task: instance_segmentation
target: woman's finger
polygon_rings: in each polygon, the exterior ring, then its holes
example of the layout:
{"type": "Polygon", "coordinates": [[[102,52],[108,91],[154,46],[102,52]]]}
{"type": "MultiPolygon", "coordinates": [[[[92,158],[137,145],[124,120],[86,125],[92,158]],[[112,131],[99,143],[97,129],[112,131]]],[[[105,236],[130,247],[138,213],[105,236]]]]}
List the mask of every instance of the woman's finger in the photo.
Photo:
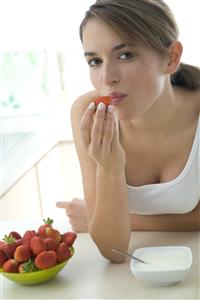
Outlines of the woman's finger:
{"type": "Polygon", "coordinates": [[[91,132],[91,137],[92,147],[96,149],[98,149],[101,144],[102,140],[102,138],[104,122],[106,107],[104,103],[102,102],[98,104],[94,119],[94,120],[91,132]]]}
{"type": "Polygon", "coordinates": [[[93,121],[93,115],[96,107],[94,102],[91,102],[85,111],[82,118],[80,125],[81,135],[82,143],[85,148],[87,148],[91,141],[91,125],[93,121]]]}
{"type": "Polygon", "coordinates": [[[113,137],[111,147],[112,148],[119,144],[119,127],[118,120],[116,119],[114,119],[113,128],[113,137]]]}
{"type": "Polygon", "coordinates": [[[114,122],[113,109],[112,105],[109,105],[107,110],[105,124],[103,135],[102,146],[102,150],[104,154],[105,156],[107,152],[110,153],[111,145],[113,137],[114,129],[114,122]]]}
{"type": "Polygon", "coordinates": [[[56,203],[56,207],[61,208],[68,209],[70,202],[68,201],[69,202],[65,201],[59,201],[57,202],[56,203]]]}
{"type": "Polygon", "coordinates": [[[72,203],[72,201],[67,201],[69,202],[65,201],[60,201],[56,203],[56,207],[65,209],[65,211],[66,215],[70,218],[72,215],[71,207],[72,203]]]}

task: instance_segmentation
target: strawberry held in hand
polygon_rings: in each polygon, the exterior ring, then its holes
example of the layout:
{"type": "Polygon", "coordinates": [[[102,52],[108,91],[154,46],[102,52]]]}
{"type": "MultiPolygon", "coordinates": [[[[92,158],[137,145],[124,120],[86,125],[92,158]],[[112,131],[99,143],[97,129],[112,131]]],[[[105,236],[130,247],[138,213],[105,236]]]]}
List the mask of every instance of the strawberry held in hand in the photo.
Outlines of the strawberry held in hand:
{"type": "Polygon", "coordinates": [[[92,101],[97,105],[101,102],[102,102],[107,106],[109,106],[111,104],[112,100],[113,99],[109,96],[100,96],[98,97],[92,101]]]}

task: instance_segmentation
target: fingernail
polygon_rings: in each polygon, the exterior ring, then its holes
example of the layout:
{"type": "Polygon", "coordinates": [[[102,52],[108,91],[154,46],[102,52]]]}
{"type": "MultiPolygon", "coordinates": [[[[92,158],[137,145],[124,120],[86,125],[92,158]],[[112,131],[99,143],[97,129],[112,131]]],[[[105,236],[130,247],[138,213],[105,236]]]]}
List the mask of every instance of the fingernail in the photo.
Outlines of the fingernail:
{"type": "Polygon", "coordinates": [[[106,105],[102,102],[101,101],[98,105],[98,110],[100,111],[104,110],[105,106],[106,105]]]}
{"type": "Polygon", "coordinates": [[[109,105],[107,111],[108,109],[108,112],[112,113],[113,111],[113,106],[111,105],[109,105]]]}
{"type": "Polygon", "coordinates": [[[89,110],[94,110],[95,108],[95,103],[93,102],[91,102],[88,107],[89,110]]]}

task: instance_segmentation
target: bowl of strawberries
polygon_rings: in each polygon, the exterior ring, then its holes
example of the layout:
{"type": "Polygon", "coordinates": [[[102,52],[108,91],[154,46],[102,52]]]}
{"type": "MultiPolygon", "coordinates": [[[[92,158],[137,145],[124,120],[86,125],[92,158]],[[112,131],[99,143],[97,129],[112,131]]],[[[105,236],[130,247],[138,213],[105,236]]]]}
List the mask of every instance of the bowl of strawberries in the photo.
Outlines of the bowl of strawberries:
{"type": "Polygon", "coordinates": [[[69,260],[73,256],[75,251],[73,245],[77,237],[76,233],[70,231],[62,233],[53,227],[53,219],[48,218],[37,230],[28,230],[22,235],[15,231],[12,231],[0,241],[0,271],[3,276],[14,282],[25,285],[32,285],[44,283],[57,275],[65,266],[69,260]]]}

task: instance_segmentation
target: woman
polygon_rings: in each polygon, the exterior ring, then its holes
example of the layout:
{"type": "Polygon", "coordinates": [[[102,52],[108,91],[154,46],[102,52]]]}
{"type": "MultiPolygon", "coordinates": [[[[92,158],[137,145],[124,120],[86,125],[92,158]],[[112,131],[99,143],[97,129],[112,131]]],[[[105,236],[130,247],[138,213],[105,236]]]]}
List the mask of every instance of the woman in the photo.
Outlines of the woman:
{"type": "Polygon", "coordinates": [[[181,63],[182,46],[178,38],[178,29],[171,11],[162,0],[98,0],[88,11],[80,27],[80,35],[90,72],[90,77],[95,90],[79,97],[73,105],[71,114],[74,140],[82,172],[85,202],[76,199],[70,203],[57,203],[57,207],[64,207],[76,231],[88,230],[103,256],[114,262],[122,262],[125,258],[111,250],[113,248],[128,249],[131,230],[161,230],[184,231],[199,230],[200,204],[200,159],[199,155],[200,129],[199,113],[200,109],[200,69],[181,63]],[[112,104],[107,109],[102,102],[96,107],[93,101],[98,95],[111,95],[112,104]]]}

